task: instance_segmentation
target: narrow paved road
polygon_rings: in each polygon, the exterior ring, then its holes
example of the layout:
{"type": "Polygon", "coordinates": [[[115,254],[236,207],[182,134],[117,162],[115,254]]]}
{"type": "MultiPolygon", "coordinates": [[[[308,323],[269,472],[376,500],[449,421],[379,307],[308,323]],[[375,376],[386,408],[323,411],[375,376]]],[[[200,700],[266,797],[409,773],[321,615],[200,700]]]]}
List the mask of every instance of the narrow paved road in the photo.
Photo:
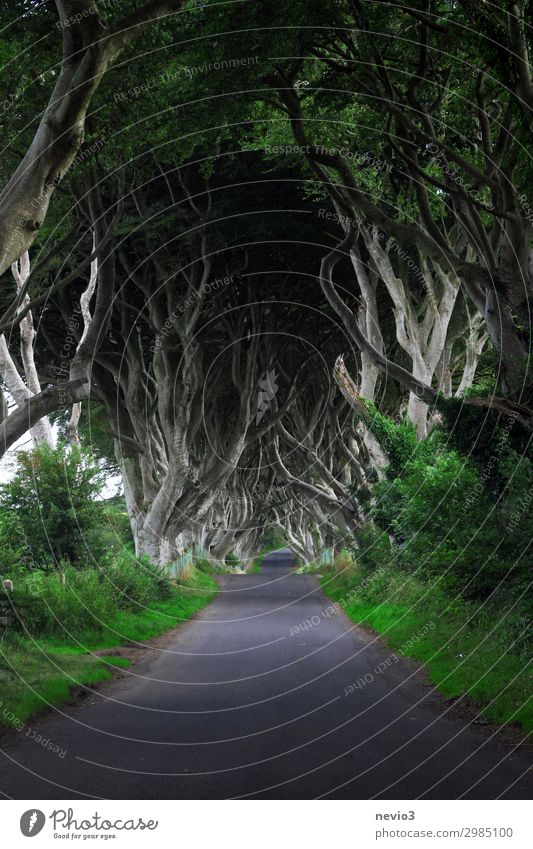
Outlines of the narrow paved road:
{"type": "Polygon", "coordinates": [[[527,798],[526,770],[531,763],[531,750],[513,751],[513,744],[446,712],[446,706],[414,670],[403,663],[392,663],[363,688],[345,695],[351,683],[375,670],[391,653],[339,614],[324,616],[328,604],[313,577],[294,575],[287,553],[270,556],[261,574],[223,577],[219,597],[194,620],[167,637],[123,678],[91,694],[89,701],[31,724],[33,729],[67,752],[62,759],[25,736],[4,742],[0,763],[0,789],[6,797],[35,799],[96,798],[367,798],[403,799],[426,798],[527,798]],[[307,620],[314,624],[305,631],[296,627],[307,620]]]}

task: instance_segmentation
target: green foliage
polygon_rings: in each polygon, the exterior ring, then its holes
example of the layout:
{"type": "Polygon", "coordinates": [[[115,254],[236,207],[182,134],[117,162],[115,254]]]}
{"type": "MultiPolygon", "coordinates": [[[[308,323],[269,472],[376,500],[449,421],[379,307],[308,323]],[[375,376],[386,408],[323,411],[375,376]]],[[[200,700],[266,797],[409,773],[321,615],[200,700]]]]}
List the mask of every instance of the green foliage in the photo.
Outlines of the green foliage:
{"type": "MultiPolygon", "coordinates": [[[[529,455],[531,451],[531,432],[525,428],[512,416],[506,416],[492,408],[465,405],[462,399],[454,398],[438,398],[437,407],[442,417],[442,429],[445,433],[447,444],[455,449],[462,455],[467,456],[482,469],[490,459],[495,449],[502,441],[509,445],[518,455],[529,455]]],[[[490,393],[485,384],[478,384],[470,389],[469,394],[481,397],[490,393]]]]}
{"type": "Polygon", "coordinates": [[[231,550],[226,556],[225,561],[226,567],[232,570],[239,568],[241,564],[239,559],[236,554],[231,550]]]}
{"type": "Polygon", "coordinates": [[[508,593],[521,593],[526,590],[529,577],[528,549],[533,518],[533,464],[528,455],[517,452],[512,444],[510,427],[505,428],[498,422],[491,440],[471,458],[447,446],[449,431],[434,431],[428,439],[418,443],[411,426],[396,423],[367,404],[369,411],[368,426],[378,439],[390,460],[385,479],[374,485],[370,515],[374,522],[358,532],[357,561],[366,572],[392,563],[402,571],[440,577],[451,590],[461,592],[465,598],[484,598],[502,586],[508,593]]]}
{"type": "Polygon", "coordinates": [[[124,547],[134,552],[134,542],[129,519],[123,497],[119,496],[106,500],[103,504],[103,524],[101,531],[107,541],[108,550],[111,552],[118,552],[124,547]]]}
{"type": "Polygon", "coordinates": [[[260,574],[262,570],[262,564],[265,554],[261,553],[256,557],[254,559],[249,569],[248,568],[248,573],[253,574],[260,574]]]}
{"type": "Polygon", "coordinates": [[[233,571],[235,565],[239,565],[238,561],[235,563],[230,561],[230,563],[225,562],[223,565],[221,561],[216,562],[212,562],[205,558],[200,558],[194,561],[195,567],[202,573],[209,576],[224,574],[229,571],[233,571]]]}
{"type": "Polygon", "coordinates": [[[207,559],[203,558],[199,558],[195,560],[195,567],[203,573],[207,575],[211,574],[214,570],[212,566],[207,559]]]}
{"type": "Polygon", "coordinates": [[[99,572],[101,579],[113,596],[117,607],[126,609],[147,604],[155,600],[164,600],[170,598],[173,591],[171,581],[165,569],[159,566],[154,565],[147,556],[134,557],[127,551],[122,551],[120,555],[114,558],[108,563],[104,563],[99,572]]]}
{"type": "MultiPolygon", "coordinates": [[[[120,475],[120,469],[116,459],[113,434],[109,422],[106,417],[105,407],[93,400],[88,400],[82,405],[80,419],[78,425],[78,434],[81,444],[86,448],[92,459],[105,472],[110,475],[120,475]]],[[[62,440],[68,440],[67,425],[71,415],[66,411],[52,417],[59,426],[59,433],[62,440]]]]}
{"type": "Polygon", "coordinates": [[[467,696],[482,707],[482,712],[488,719],[501,723],[521,724],[525,731],[533,731],[533,703],[531,699],[531,653],[533,649],[530,612],[525,605],[499,598],[482,605],[450,595],[442,580],[428,581],[403,573],[392,567],[384,567],[370,575],[352,570],[348,583],[335,572],[323,577],[322,586],[327,595],[341,603],[344,611],[353,621],[370,627],[382,635],[396,654],[407,656],[423,663],[430,679],[443,694],[450,698],[467,696]]]}
{"type": "Polygon", "coordinates": [[[0,655],[0,685],[2,696],[0,715],[0,725],[21,731],[29,717],[52,706],[67,701],[75,687],[89,687],[101,681],[111,679],[114,667],[129,666],[130,662],[124,658],[112,657],[96,658],[91,654],[82,654],[60,650],[51,642],[36,643],[19,635],[13,634],[3,640],[0,655]]]}
{"type": "Polygon", "coordinates": [[[17,560],[28,569],[42,569],[53,568],[66,560],[79,568],[92,560],[98,562],[108,552],[103,533],[103,503],[96,500],[101,493],[104,481],[101,471],[82,449],[61,447],[54,449],[41,447],[32,451],[19,453],[15,477],[0,489],[0,566],[3,570],[11,568],[17,560]]]}
{"type": "Polygon", "coordinates": [[[14,612],[14,626],[16,630],[27,632],[33,635],[62,633],[65,638],[83,635],[86,631],[104,631],[107,625],[119,611],[141,612],[155,602],[164,601],[172,597],[173,591],[170,579],[160,567],[153,566],[147,558],[135,558],[125,550],[118,557],[103,562],[99,568],[76,569],[67,565],[61,573],[49,573],[41,570],[13,573],[14,589],[11,593],[0,592],[0,598],[11,605],[14,612]]]}
{"type": "MultiPolygon", "coordinates": [[[[84,619],[78,623],[71,621],[72,632],[68,634],[64,628],[52,626],[49,633],[28,637],[12,631],[2,641],[0,651],[0,686],[2,693],[0,725],[19,729],[31,715],[67,700],[76,686],[88,686],[111,677],[115,667],[130,665],[129,658],[109,655],[97,659],[93,652],[133,642],[141,644],[190,618],[213,598],[217,588],[212,578],[193,569],[187,580],[180,583],[179,591],[174,590],[169,597],[149,604],[114,608],[106,607],[105,620],[87,615],[87,607],[99,604],[99,616],[104,616],[105,586],[99,583],[98,598],[87,599],[86,609],[78,607],[78,612],[84,619]]],[[[44,575],[42,579],[46,585],[44,599],[57,605],[59,596],[57,579],[44,575]]],[[[73,603],[73,589],[60,587],[65,604],[73,603]]],[[[87,590],[87,583],[82,588],[79,582],[82,573],[72,570],[70,577],[79,590],[87,590]]]]}
{"type": "Polygon", "coordinates": [[[418,444],[415,429],[408,421],[396,422],[389,417],[379,412],[375,405],[366,399],[361,400],[366,409],[365,424],[379,442],[389,461],[389,474],[394,476],[400,474],[405,465],[417,449],[418,444]]]}
{"type": "Polygon", "coordinates": [[[286,542],[279,527],[273,524],[268,524],[264,529],[259,542],[261,549],[276,550],[274,549],[285,547],[286,542]]]}
{"type": "Polygon", "coordinates": [[[384,565],[389,565],[395,556],[395,552],[388,532],[383,530],[375,522],[370,522],[362,527],[357,533],[357,538],[358,548],[354,551],[355,558],[360,569],[366,573],[372,572],[384,565]]]}

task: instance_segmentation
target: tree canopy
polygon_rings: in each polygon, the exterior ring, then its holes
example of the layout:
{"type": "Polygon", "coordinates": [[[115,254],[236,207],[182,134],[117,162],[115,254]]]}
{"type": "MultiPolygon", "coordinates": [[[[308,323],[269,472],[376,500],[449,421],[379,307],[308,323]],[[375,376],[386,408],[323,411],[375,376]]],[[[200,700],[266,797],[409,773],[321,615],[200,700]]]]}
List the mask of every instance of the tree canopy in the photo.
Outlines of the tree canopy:
{"type": "Polygon", "coordinates": [[[5,35],[1,56],[4,187],[0,195],[1,313],[0,368],[4,389],[3,451],[30,428],[35,444],[52,440],[48,420],[58,415],[74,443],[95,409],[99,451],[120,472],[137,552],[162,564],[196,544],[217,560],[233,551],[245,559],[255,551],[267,523],[278,527],[302,558],[314,559],[327,547],[346,542],[360,549],[369,533],[385,534],[393,546],[423,532],[412,515],[391,523],[391,510],[439,477],[429,501],[446,497],[459,479],[462,493],[482,479],[489,500],[496,492],[498,529],[519,497],[506,477],[515,459],[528,480],[530,435],[533,428],[530,307],[533,282],[531,171],[532,104],[530,3],[432,0],[413,3],[312,0],[266,4],[161,0],[121,2],[4,3],[5,35]],[[502,431],[509,443],[497,482],[483,477],[483,464],[502,431]]]}

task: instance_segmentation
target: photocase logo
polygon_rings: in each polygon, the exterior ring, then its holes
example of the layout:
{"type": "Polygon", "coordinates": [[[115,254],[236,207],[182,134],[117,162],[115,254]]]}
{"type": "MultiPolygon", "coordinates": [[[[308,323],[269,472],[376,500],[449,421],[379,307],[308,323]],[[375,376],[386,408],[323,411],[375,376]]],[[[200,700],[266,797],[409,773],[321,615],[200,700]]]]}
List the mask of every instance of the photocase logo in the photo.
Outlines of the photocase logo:
{"type": "Polygon", "coordinates": [[[272,370],[267,372],[265,377],[259,381],[260,390],[258,395],[257,408],[255,423],[258,424],[270,408],[271,402],[275,397],[279,388],[276,382],[278,375],[276,375],[275,370],[272,370]]]}
{"type": "Polygon", "coordinates": [[[23,835],[27,837],[33,837],[40,833],[44,826],[46,821],[45,813],[37,809],[30,809],[23,814],[20,819],[20,828],[23,835]]]}

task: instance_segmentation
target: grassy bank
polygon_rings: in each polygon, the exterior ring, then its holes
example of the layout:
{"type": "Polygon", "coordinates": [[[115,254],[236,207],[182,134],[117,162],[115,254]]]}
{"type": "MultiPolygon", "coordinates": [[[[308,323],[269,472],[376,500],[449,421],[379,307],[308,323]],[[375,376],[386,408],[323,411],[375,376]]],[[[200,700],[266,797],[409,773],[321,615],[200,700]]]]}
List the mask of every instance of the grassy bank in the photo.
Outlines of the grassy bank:
{"type": "MultiPolygon", "coordinates": [[[[188,577],[170,590],[169,597],[163,600],[138,602],[129,609],[120,609],[117,605],[111,616],[106,608],[106,619],[99,616],[97,609],[91,611],[91,600],[87,600],[85,607],[86,614],[77,627],[62,621],[54,610],[49,611],[48,626],[32,634],[21,629],[7,633],[0,644],[0,725],[21,730],[29,718],[36,713],[69,700],[76,688],[93,684],[111,678],[114,668],[129,666],[128,658],[108,656],[98,658],[92,653],[104,649],[110,649],[132,642],[144,642],[163,633],[189,619],[212,599],[216,591],[216,584],[212,577],[194,568],[188,577]]],[[[73,590],[69,587],[63,593],[73,590]]]]}
{"type": "Polygon", "coordinates": [[[482,715],[488,720],[502,724],[518,724],[527,732],[533,731],[533,674],[530,630],[527,626],[528,612],[524,604],[498,604],[493,600],[482,603],[467,602],[445,590],[439,580],[421,581],[410,575],[385,567],[366,575],[342,557],[336,568],[325,573],[321,581],[324,592],[341,606],[350,619],[379,633],[395,653],[405,655],[423,663],[431,680],[442,694],[450,698],[466,696],[480,707],[482,715]]]}
{"type": "Polygon", "coordinates": [[[264,546],[261,550],[259,554],[254,558],[251,565],[247,570],[248,573],[257,574],[261,573],[264,558],[273,550],[271,546],[264,546]]]}

